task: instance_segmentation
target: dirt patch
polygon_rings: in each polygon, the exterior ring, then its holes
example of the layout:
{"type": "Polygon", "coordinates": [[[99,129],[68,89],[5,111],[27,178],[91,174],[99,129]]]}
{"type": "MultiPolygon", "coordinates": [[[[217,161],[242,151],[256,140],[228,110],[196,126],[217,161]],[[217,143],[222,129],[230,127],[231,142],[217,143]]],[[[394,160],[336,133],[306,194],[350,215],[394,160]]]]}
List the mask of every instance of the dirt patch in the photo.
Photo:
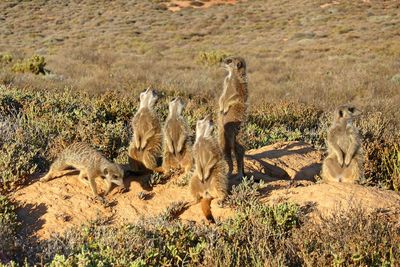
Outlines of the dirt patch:
{"type": "MultiPolygon", "coordinates": [[[[48,238],[53,232],[60,233],[73,226],[82,224],[100,215],[112,217],[115,224],[127,222],[134,222],[143,217],[152,216],[162,213],[172,202],[192,200],[187,186],[178,186],[177,181],[182,178],[176,177],[164,184],[155,186],[150,192],[144,185],[142,177],[131,177],[124,180],[128,189],[126,193],[119,193],[115,188],[107,198],[110,204],[106,206],[91,199],[91,190],[78,180],[76,171],[59,173],[63,176],[43,184],[34,179],[30,185],[16,191],[12,197],[22,207],[17,211],[23,221],[22,234],[27,235],[34,235],[40,238],[48,238]],[[139,198],[140,193],[145,191],[145,199],[139,198]]],[[[333,184],[314,184],[315,178],[320,171],[322,154],[304,142],[284,142],[254,150],[248,151],[245,162],[247,173],[267,182],[262,191],[262,200],[269,203],[277,203],[285,201],[292,201],[302,205],[311,203],[317,211],[331,211],[340,205],[344,206],[355,201],[369,210],[376,209],[386,210],[392,212],[400,209],[400,195],[394,192],[381,190],[355,185],[333,184]]],[[[180,215],[181,221],[195,221],[201,223],[205,220],[198,204],[191,207],[180,215]]],[[[231,216],[233,211],[228,208],[221,208],[215,203],[211,203],[215,219],[220,220],[231,216]]],[[[99,181],[100,186],[106,187],[99,181]]]]}
{"type": "Polygon", "coordinates": [[[202,0],[181,1],[177,0],[171,0],[167,5],[168,9],[171,11],[175,12],[180,10],[183,8],[191,7],[194,8],[208,8],[214,5],[229,4],[234,4],[238,1],[236,0],[210,0],[206,1],[202,0]]]}

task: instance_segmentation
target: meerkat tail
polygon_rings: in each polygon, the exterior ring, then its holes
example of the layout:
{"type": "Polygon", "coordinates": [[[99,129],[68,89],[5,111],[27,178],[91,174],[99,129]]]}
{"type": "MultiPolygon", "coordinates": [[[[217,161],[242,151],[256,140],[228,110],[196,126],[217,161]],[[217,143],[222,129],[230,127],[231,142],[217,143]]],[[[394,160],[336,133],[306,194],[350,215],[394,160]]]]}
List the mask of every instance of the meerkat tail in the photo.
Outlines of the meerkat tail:
{"type": "Polygon", "coordinates": [[[40,178],[40,182],[46,182],[55,178],[54,175],[55,172],[63,170],[67,167],[63,158],[57,158],[51,165],[49,170],[48,172],[44,177],[40,178]]]}
{"type": "Polygon", "coordinates": [[[201,202],[201,208],[203,213],[207,220],[211,223],[215,223],[215,220],[212,214],[211,209],[211,203],[212,199],[210,198],[202,198],[200,202],[201,202]]]}

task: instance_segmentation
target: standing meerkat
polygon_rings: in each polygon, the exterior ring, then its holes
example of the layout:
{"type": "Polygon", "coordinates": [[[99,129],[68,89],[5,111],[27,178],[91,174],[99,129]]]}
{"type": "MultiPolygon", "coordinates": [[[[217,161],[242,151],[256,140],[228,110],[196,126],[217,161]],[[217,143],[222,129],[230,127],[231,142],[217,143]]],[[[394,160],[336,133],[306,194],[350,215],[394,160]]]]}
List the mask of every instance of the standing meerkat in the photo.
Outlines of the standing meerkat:
{"type": "Polygon", "coordinates": [[[207,117],[202,120],[199,120],[196,125],[196,140],[193,149],[193,154],[195,165],[195,169],[190,184],[191,193],[194,198],[193,204],[200,202],[203,213],[209,222],[214,223],[215,221],[211,212],[211,201],[214,199],[219,199],[219,202],[223,201],[227,195],[228,191],[227,169],[228,167],[226,162],[224,159],[222,151],[216,139],[212,136],[213,128],[213,124],[209,117],[207,117]]]}
{"type": "Polygon", "coordinates": [[[107,185],[107,188],[104,195],[107,195],[110,191],[113,183],[119,186],[123,186],[123,179],[124,173],[122,168],[118,164],[110,162],[99,152],[87,144],[81,142],[77,142],[66,148],[56,159],[51,165],[48,173],[39,180],[42,182],[46,182],[52,179],[56,178],[55,173],[59,171],[67,169],[68,167],[72,167],[80,171],[79,177],[80,181],[87,185],[90,185],[91,188],[95,197],[99,197],[95,180],[99,176],[104,178],[107,185]]]}
{"type": "Polygon", "coordinates": [[[163,170],[167,172],[172,168],[184,168],[185,174],[189,173],[192,167],[192,160],[191,149],[188,138],[189,134],[188,126],[182,114],[185,105],[183,99],[179,97],[172,100],[169,104],[169,114],[166,120],[163,131],[164,132],[163,163],[163,170]]]}
{"type": "Polygon", "coordinates": [[[362,113],[353,106],[347,105],[343,105],[336,109],[332,126],[329,129],[327,138],[328,154],[323,163],[322,170],[322,178],[326,181],[332,181],[348,183],[353,183],[362,178],[363,176],[363,159],[361,142],[357,128],[352,123],[353,118],[358,116],[362,113]]]}
{"type": "Polygon", "coordinates": [[[228,75],[225,77],[222,94],[219,99],[218,133],[220,146],[222,148],[229,167],[228,175],[231,175],[233,171],[233,166],[232,153],[235,154],[237,165],[237,170],[239,177],[243,177],[244,173],[244,147],[238,142],[237,137],[241,127],[242,122],[245,120],[246,116],[248,93],[246,66],[245,59],[238,57],[228,57],[223,62],[224,68],[228,71],[228,75]]]}
{"type": "Polygon", "coordinates": [[[149,88],[140,94],[140,105],[138,110],[131,122],[131,126],[133,131],[133,135],[128,149],[129,159],[129,164],[132,171],[159,171],[159,168],[157,164],[157,158],[161,155],[162,135],[160,122],[153,109],[158,97],[155,91],[149,88]]]}

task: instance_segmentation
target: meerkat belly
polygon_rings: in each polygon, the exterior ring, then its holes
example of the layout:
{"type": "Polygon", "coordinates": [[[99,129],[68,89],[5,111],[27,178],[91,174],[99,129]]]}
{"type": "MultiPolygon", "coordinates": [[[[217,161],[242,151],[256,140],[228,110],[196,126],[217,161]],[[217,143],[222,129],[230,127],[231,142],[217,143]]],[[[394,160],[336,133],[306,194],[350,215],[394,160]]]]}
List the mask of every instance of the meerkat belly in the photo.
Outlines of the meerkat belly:
{"type": "Polygon", "coordinates": [[[338,145],[340,149],[341,149],[343,153],[346,153],[350,144],[349,141],[349,139],[347,138],[340,138],[338,141],[338,145]]]}

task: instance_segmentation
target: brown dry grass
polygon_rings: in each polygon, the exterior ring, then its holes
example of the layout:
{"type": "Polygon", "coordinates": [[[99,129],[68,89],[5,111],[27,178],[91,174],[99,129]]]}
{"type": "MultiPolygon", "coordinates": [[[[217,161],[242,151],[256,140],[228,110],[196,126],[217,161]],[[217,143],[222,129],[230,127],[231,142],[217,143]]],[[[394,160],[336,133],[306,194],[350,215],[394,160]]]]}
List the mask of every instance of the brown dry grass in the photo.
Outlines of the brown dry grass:
{"type": "Polygon", "coordinates": [[[44,55],[48,62],[47,67],[53,74],[46,77],[11,73],[5,69],[0,76],[2,82],[12,83],[20,87],[29,86],[54,89],[68,87],[96,92],[112,89],[135,92],[150,84],[162,90],[217,96],[221,90],[221,84],[224,73],[220,68],[196,63],[196,56],[203,51],[223,51],[244,56],[248,60],[251,97],[251,103],[256,105],[281,99],[299,101],[330,109],[342,102],[353,102],[367,111],[381,111],[398,125],[400,114],[392,107],[400,101],[400,85],[394,77],[400,73],[400,47],[397,37],[400,33],[397,1],[376,2],[344,1],[331,5],[326,5],[326,1],[296,1],[256,1],[240,2],[234,5],[220,5],[205,9],[184,9],[179,12],[172,12],[160,8],[164,1],[149,1],[133,2],[123,1],[101,2],[85,1],[67,4],[53,1],[41,1],[29,2],[9,1],[0,3],[0,52],[11,52],[15,58],[28,57],[36,53],[44,55]]]}

